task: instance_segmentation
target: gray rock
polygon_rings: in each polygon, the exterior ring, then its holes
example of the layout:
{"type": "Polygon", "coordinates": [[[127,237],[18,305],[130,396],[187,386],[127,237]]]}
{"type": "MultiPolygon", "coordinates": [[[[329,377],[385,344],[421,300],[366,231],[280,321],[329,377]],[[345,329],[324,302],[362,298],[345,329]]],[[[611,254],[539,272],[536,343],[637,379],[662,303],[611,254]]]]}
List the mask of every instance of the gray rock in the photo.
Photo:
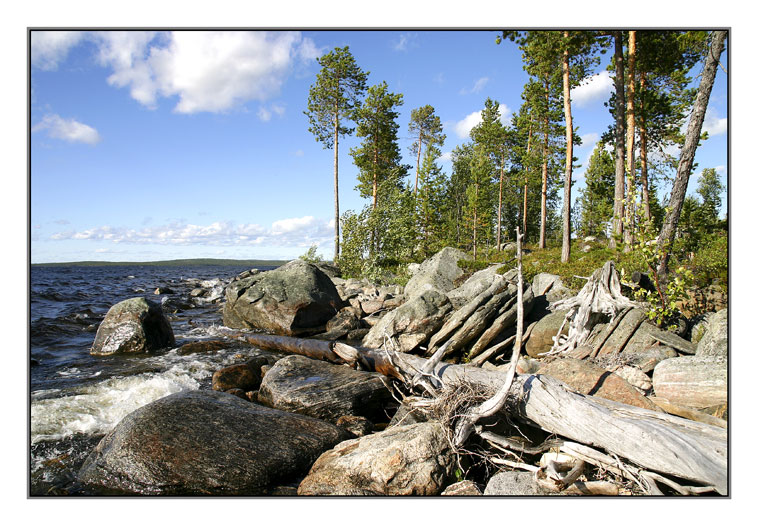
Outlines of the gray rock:
{"type": "MultiPolygon", "coordinates": [[[[696,348],[692,343],[669,331],[661,329],[649,322],[644,321],[634,333],[624,346],[622,352],[635,353],[648,349],[660,342],[667,347],[673,348],[685,354],[694,354],[696,348]]],[[[627,322],[626,317],[617,329],[617,331],[622,330],[622,326],[627,322]]],[[[613,348],[615,353],[618,349],[618,345],[613,348]]],[[[639,316],[644,316],[640,309],[639,316]]],[[[634,312],[627,314],[627,317],[634,313],[634,312]]],[[[605,348],[600,352],[605,353],[605,348]]],[[[611,337],[608,342],[613,341],[611,337]]]]}
{"type": "Polygon", "coordinates": [[[476,483],[470,480],[464,480],[450,485],[440,494],[443,496],[480,496],[482,493],[476,483]]]}
{"type": "Polygon", "coordinates": [[[515,281],[516,271],[510,271],[505,275],[501,275],[496,272],[506,265],[498,264],[476,272],[466,280],[463,284],[447,293],[447,295],[456,310],[475,298],[477,295],[486,290],[496,281],[515,281]]]}
{"type": "Polygon", "coordinates": [[[728,314],[727,309],[723,309],[708,318],[706,329],[697,346],[695,355],[700,357],[711,356],[726,359],[728,354],[728,314]]]}
{"type": "Polygon", "coordinates": [[[175,345],[175,338],[169,322],[163,313],[161,305],[141,297],[125,300],[111,307],[97,330],[93,344],[90,350],[91,354],[101,356],[124,353],[139,353],[152,351],[175,345]]]}
{"type": "MultiPolygon", "coordinates": [[[[383,316],[378,322],[373,325],[363,341],[364,346],[372,348],[379,348],[384,345],[386,336],[397,339],[401,352],[409,352],[430,338],[443,324],[446,315],[453,309],[446,295],[435,290],[428,290],[407,301],[401,306],[383,316]]],[[[363,320],[368,321],[369,317],[363,320]]]]}
{"type": "Polygon", "coordinates": [[[292,355],[281,359],[267,372],[260,386],[258,397],[259,402],[280,410],[306,415],[336,423],[343,415],[363,416],[375,421],[384,417],[383,407],[393,398],[385,385],[381,374],[357,371],[345,366],[340,366],[302,356],[292,355]]]}
{"type": "Polygon", "coordinates": [[[672,403],[688,406],[700,409],[727,403],[727,361],[724,357],[712,356],[685,356],[662,361],[655,368],[653,374],[653,385],[655,396],[665,399],[672,403]]]}
{"type": "Polygon", "coordinates": [[[454,288],[454,281],[463,275],[464,271],[459,268],[457,262],[468,257],[462,250],[447,247],[422,263],[419,268],[413,275],[406,285],[404,291],[405,296],[410,299],[415,297],[428,290],[435,290],[443,294],[448,292],[454,288]]]}
{"type": "Polygon", "coordinates": [[[363,328],[364,326],[361,321],[359,315],[354,307],[345,307],[326,323],[326,330],[330,332],[334,330],[344,330],[346,333],[353,330],[363,328]]]}
{"type": "Polygon", "coordinates": [[[508,495],[512,496],[527,495],[543,495],[548,494],[537,485],[534,475],[531,473],[519,471],[503,471],[496,474],[490,478],[484,491],[484,495],[508,495]]]}
{"type": "Polygon", "coordinates": [[[233,328],[255,328],[282,335],[297,336],[322,332],[327,321],[333,317],[342,307],[342,301],[332,281],[318,267],[300,260],[295,260],[274,270],[257,274],[233,282],[226,288],[226,301],[223,311],[223,319],[225,326],[233,328]]]}
{"type": "Polygon", "coordinates": [[[535,296],[540,296],[546,294],[551,288],[565,288],[560,277],[556,275],[547,273],[542,273],[535,275],[532,281],[532,288],[535,296]]]}
{"type": "Polygon", "coordinates": [[[321,453],[343,440],[347,435],[343,430],[331,424],[305,416],[286,413],[248,402],[231,394],[213,391],[185,391],[162,398],[127,415],[96,447],[82,466],[78,478],[82,484],[112,491],[148,495],[263,495],[276,484],[303,475],[321,453]]]}
{"type": "Polygon", "coordinates": [[[557,334],[562,325],[564,326],[561,334],[568,335],[569,323],[563,324],[565,318],[567,311],[561,310],[549,314],[540,319],[535,325],[526,343],[525,348],[528,355],[533,358],[537,358],[551,349],[553,345],[553,339],[557,334]]]}
{"type": "Polygon", "coordinates": [[[657,364],[664,360],[679,356],[675,350],[664,346],[655,346],[644,348],[631,348],[628,344],[620,356],[621,362],[635,367],[646,373],[652,372],[657,364]]]}
{"type": "Polygon", "coordinates": [[[439,423],[430,422],[389,428],[382,432],[343,442],[320,456],[298,488],[298,495],[438,495],[453,479],[456,462],[444,429],[439,423]]]}

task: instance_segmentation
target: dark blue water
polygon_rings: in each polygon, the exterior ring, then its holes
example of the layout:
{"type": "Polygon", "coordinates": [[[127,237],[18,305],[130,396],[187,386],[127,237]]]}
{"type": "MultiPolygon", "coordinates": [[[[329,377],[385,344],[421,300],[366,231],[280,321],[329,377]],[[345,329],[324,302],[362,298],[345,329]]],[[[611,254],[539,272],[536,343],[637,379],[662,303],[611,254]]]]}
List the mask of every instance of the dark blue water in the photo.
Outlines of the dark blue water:
{"type": "Polygon", "coordinates": [[[31,267],[30,316],[30,386],[31,494],[56,494],[72,480],[78,467],[95,444],[128,413],[156,399],[182,390],[208,387],[214,370],[234,362],[235,350],[181,356],[177,348],[187,342],[223,337],[225,332],[222,322],[223,288],[233,277],[250,268],[206,265],[175,267],[126,265],[87,267],[31,267]],[[176,347],[149,354],[103,357],[91,356],[89,352],[99,324],[111,306],[126,299],[140,296],[161,304],[176,336],[176,347]],[[194,298],[189,294],[205,280],[203,288],[221,299],[194,298]],[[157,287],[169,288],[171,293],[155,295],[157,287]]]}

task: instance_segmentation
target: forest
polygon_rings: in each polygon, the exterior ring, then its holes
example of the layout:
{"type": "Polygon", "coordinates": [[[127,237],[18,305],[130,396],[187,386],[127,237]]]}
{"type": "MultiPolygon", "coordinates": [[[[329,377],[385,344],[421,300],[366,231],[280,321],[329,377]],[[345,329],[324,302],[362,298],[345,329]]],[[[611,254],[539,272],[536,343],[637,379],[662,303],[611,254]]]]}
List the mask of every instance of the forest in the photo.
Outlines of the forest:
{"type": "Polygon", "coordinates": [[[727,72],[722,56],[728,31],[643,30],[539,31],[501,31],[493,45],[518,46],[528,81],[523,87],[520,105],[508,125],[502,123],[499,100],[488,96],[481,111],[481,122],[472,129],[468,141],[452,150],[452,172],[444,174],[439,161],[446,138],[440,118],[431,104],[415,108],[408,123],[397,122],[404,95],[390,92],[386,81],[368,86],[368,78],[347,47],[335,49],[319,58],[321,69],[310,90],[306,113],[315,139],[334,152],[335,223],[334,258],[345,276],[363,276],[378,281],[402,281],[406,264],[421,261],[448,245],[469,252],[471,270],[512,259],[517,227],[523,235],[528,252],[550,263],[549,269],[567,276],[587,276],[607,259],[614,259],[625,277],[636,271],[645,273],[655,285],[645,299],[657,304],[656,320],[662,325],[672,314],[673,304],[689,286],[727,285],[728,220],[719,216],[724,186],[713,167],[702,167],[695,182],[697,197],[687,196],[697,145],[709,138],[703,131],[704,117],[717,69],[727,72]],[[581,141],[572,118],[571,90],[597,72],[603,54],[610,54],[609,73],[615,85],[607,103],[610,124],[595,148],[585,172],[586,186],[572,196],[573,172],[578,166],[573,150],[581,141]],[[353,133],[362,141],[348,152],[359,172],[357,190],[367,202],[362,210],[339,212],[339,138],[353,133]],[[416,165],[403,164],[399,136],[405,132],[414,138],[410,149],[416,165]],[[658,189],[671,189],[662,197],[658,189]],[[679,157],[669,154],[675,146],[679,157]]]}

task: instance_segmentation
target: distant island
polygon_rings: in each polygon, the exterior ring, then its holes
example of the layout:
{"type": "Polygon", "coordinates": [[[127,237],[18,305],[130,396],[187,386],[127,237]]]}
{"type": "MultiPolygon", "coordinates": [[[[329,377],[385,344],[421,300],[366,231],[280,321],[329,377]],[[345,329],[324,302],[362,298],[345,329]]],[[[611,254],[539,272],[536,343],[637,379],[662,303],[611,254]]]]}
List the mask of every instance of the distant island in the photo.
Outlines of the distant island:
{"type": "Polygon", "coordinates": [[[198,259],[182,259],[159,261],[137,262],[84,261],[72,262],[40,263],[32,263],[31,267],[50,267],[73,266],[133,266],[137,265],[146,266],[165,266],[170,267],[174,266],[209,265],[232,266],[247,266],[251,267],[270,266],[280,266],[285,264],[290,260],[246,260],[224,259],[200,258],[198,259]]]}

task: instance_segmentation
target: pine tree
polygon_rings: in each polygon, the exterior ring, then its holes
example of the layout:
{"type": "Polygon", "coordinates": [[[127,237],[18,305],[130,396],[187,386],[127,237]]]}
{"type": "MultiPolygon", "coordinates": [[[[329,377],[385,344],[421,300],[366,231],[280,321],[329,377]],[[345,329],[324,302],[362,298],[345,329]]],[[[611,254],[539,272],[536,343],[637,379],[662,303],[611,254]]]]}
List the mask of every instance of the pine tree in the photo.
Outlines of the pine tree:
{"type": "Polygon", "coordinates": [[[608,237],[608,225],[613,216],[613,202],[615,171],[614,160],[611,154],[605,149],[604,144],[599,143],[594,150],[585,173],[585,188],[580,191],[579,202],[581,209],[579,224],[579,232],[584,236],[608,237]]]}
{"type": "Polygon", "coordinates": [[[414,189],[414,195],[418,190],[418,181],[422,155],[423,151],[431,146],[441,147],[444,143],[446,136],[442,133],[443,129],[439,116],[435,115],[433,105],[426,105],[412,110],[409,126],[410,137],[414,138],[414,142],[411,146],[411,151],[416,155],[417,159],[416,177],[414,189]]]}
{"type": "Polygon", "coordinates": [[[355,131],[344,124],[348,121],[356,119],[356,113],[360,106],[361,97],[365,91],[368,73],[360,70],[347,46],[343,48],[336,48],[331,52],[320,57],[318,63],[323,66],[309,92],[308,109],[305,113],[308,117],[310,125],[309,130],[326,149],[334,149],[334,199],[335,221],[334,262],[338,262],[340,251],[340,241],[339,228],[340,222],[339,201],[338,153],[339,135],[348,135],[355,131]]]}

